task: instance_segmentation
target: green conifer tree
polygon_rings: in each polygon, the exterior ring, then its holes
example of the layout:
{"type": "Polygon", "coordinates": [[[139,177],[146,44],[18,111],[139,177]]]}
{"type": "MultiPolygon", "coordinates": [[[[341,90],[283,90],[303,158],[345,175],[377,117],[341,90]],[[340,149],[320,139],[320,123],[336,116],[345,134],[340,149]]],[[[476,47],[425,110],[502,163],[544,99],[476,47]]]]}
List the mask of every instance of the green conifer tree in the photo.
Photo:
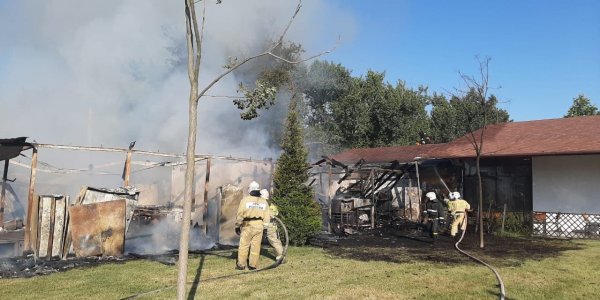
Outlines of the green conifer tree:
{"type": "Polygon", "coordinates": [[[319,206],[313,198],[313,189],[307,186],[309,164],[307,162],[308,152],[304,144],[303,130],[299,121],[296,100],[294,96],[290,103],[281,145],[283,152],[277,162],[274,177],[274,188],[272,200],[279,208],[280,217],[286,226],[289,232],[290,243],[294,245],[305,245],[309,238],[319,232],[322,226],[321,211],[319,206]]]}

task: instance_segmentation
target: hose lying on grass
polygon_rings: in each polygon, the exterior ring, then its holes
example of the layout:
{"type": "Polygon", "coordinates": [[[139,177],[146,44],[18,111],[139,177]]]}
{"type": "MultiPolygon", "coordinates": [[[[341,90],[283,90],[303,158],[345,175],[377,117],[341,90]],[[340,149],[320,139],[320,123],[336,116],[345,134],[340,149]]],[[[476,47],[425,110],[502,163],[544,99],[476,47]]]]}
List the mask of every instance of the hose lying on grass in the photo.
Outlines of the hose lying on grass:
{"type": "MultiPolygon", "coordinates": [[[[287,254],[289,243],[289,235],[287,229],[284,224],[280,219],[276,217],[271,217],[276,220],[279,226],[282,230],[285,237],[285,242],[283,245],[283,252],[280,258],[270,265],[266,267],[249,271],[247,272],[225,275],[209,278],[202,280],[198,282],[190,281],[186,282],[186,285],[197,283],[210,281],[237,276],[250,274],[276,268],[278,266],[283,262],[287,254]]],[[[129,299],[136,299],[143,296],[160,292],[171,289],[177,287],[174,285],[157,289],[128,296],[120,299],[122,300],[129,299]]],[[[202,253],[210,254],[218,252],[222,252],[224,250],[207,250],[202,253]]]]}
{"type": "MultiPolygon", "coordinates": [[[[492,270],[496,277],[499,283],[500,291],[499,299],[504,300],[505,298],[505,290],[503,281],[498,272],[492,266],[477,258],[467,253],[458,247],[464,236],[466,232],[467,223],[467,219],[465,216],[463,226],[464,230],[462,230],[462,234],[459,240],[455,243],[455,247],[459,252],[476,261],[482,264],[492,270]]],[[[435,173],[440,181],[448,191],[450,194],[451,192],[449,188],[443,179],[440,175],[437,169],[437,166],[434,165],[434,169],[435,173]]]]}
{"type": "Polygon", "coordinates": [[[493,267],[480,259],[477,258],[471,255],[459,248],[459,244],[463,239],[466,232],[467,219],[465,216],[464,221],[464,223],[462,233],[460,239],[456,242],[454,246],[459,252],[476,261],[482,264],[488,268],[493,271],[499,284],[500,289],[500,293],[499,298],[502,300],[506,299],[505,298],[505,289],[504,284],[500,275],[493,267]]]}

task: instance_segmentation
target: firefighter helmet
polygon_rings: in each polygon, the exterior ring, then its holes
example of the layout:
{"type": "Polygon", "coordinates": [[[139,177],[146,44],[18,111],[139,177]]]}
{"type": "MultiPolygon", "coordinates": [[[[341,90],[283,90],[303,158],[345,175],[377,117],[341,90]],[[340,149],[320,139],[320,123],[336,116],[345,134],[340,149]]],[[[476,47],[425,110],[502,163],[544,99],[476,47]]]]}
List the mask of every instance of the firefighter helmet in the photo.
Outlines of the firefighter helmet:
{"type": "Polygon", "coordinates": [[[253,181],[249,184],[248,189],[249,192],[255,191],[259,191],[260,190],[260,186],[258,182],[254,181],[253,181]]]}
{"type": "Polygon", "coordinates": [[[436,194],[433,192],[429,192],[425,195],[428,199],[432,200],[436,199],[436,194]]]}
{"type": "Polygon", "coordinates": [[[269,199],[269,191],[267,189],[263,189],[261,190],[260,191],[260,196],[265,199],[269,199]]]}

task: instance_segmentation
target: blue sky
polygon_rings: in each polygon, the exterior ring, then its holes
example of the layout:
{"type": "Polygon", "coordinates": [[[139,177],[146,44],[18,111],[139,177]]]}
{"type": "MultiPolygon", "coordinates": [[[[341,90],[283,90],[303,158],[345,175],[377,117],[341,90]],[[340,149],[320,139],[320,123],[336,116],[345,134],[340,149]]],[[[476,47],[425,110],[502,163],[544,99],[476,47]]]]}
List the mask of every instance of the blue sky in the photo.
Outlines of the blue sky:
{"type": "Polygon", "coordinates": [[[350,11],[356,19],[355,35],[349,38],[343,37],[342,46],[326,58],[338,62],[352,70],[354,75],[364,74],[367,70],[386,71],[387,81],[404,80],[410,86],[427,85],[432,92],[449,92],[460,86],[458,71],[469,74],[476,74],[478,64],[474,56],[491,57],[490,74],[491,86],[500,88],[491,91],[503,101],[502,107],[508,110],[513,120],[518,121],[563,117],[577,94],[585,94],[596,106],[600,106],[600,1],[378,1],[340,0],[338,5],[350,11]]]}

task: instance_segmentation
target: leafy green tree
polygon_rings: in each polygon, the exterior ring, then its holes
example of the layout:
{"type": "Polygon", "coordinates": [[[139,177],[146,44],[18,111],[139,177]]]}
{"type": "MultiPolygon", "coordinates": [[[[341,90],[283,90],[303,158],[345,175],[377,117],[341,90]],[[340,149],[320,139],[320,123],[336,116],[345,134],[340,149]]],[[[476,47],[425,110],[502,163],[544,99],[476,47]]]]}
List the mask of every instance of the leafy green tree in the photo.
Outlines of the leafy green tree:
{"type": "Polygon", "coordinates": [[[597,107],[591,103],[590,99],[586,97],[581,93],[578,97],[573,99],[573,103],[564,117],[566,118],[571,117],[581,116],[598,115],[600,114],[597,107]]]}
{"type": "Polygon", "coordinates": [[[363,77],[352,77],[349,70],[340,65],[327,62],[315,61],[303,75],[301,89],[306,99],[305,103],[306,107],[304,120],[307,128],[307,136],[309,141],[329,145],[324,151],[327,155],[347,148],[364,147],[373,147],[411,144],[418,140],[421,133],[429,129],[428,116],[425,108],[428,102],[427,89],[423,87],[413,90],[407,87],[401,80],[394,86],[385,81],[385,73],[370,71],[363,77]]]}
{"type": "Polygon", "coordinates": [[[308,171],[310,167],[307,161],[308,152],[304,145],[303,132],[297,110],[297,100],[293,97],[290,103],[288,116],[286,121],[282,144],[281,145],[283,152],[277,162],[273,180],[274,182],[274,190],[272,200],[278,207],[280,212],[280,217],[285,224],[289,232],[290,243],[294,245],[303,245],[307,243],[308,239],[320,231],[322,225],[321,212],[319,205],[314,201],[312,189],[306,185],[308,178],[308,171]]]}
{"type": "Polygon", "coordinates": [[[432,106],[431,113],[431,137],[435,143],[443,143],[451,141],[468,133],[477,130],[485,125],[498,123],[509,122],[510,118],[507,111],[497,107],[498,100],[494,95],[490,95],[483,104],[477,97],[480,97],[475,89],[471,89],[463,96],[452,96],[449,101],[443,95],[433,95],[431,102],[432,106]]]}
{"type": "Polygon", "coordinates": [[[371,124],[370,147],[376,147],[394,145],[405,145],[412,144],[419,140],[422,133],[426,133],[429,129],[428,116],[425,108],[428,102],[427,91],[426,87],[420,87],[416,90],[409,89],[403,81],[398,81],[396,86],[381,83],[384,88],[383,97],[372,101],[370,105],[371,124]]]}

